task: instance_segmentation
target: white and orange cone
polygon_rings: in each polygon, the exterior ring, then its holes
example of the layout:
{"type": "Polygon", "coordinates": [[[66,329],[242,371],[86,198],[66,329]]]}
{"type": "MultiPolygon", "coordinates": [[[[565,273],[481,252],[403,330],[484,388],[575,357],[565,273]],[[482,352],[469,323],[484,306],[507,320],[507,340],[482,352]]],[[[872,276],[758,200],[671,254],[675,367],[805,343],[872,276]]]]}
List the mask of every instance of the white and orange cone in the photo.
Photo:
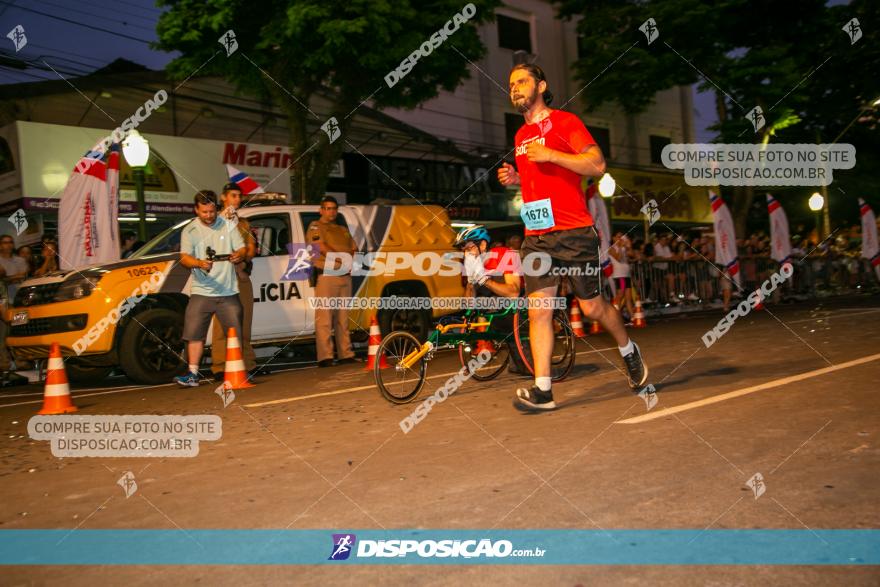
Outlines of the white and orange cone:
{"type": "Polygon", "coordinates": [[[226,341],[226,357],[225,362],[224,385],[227,389],[243,389],[256,386],[249,381],[243,359],[242,349],[235,328],[229,328],[226,341]]]}
{"type": "Polygon", "coordinates": [[[582,320],[582,314],[580,310],[578,302],[574,300],[570,309],[570,315],[569,317],[572,330],[575,335],[579,337],[587,337],[582,320]]]}
{"type": "Polygon", "coordinates": [[[43,407],[37,414],[42,415],[55,415],[76,412],[77,408],[73,404],[71,400],[69,384],[60,350],[59,343],[53,342],[50,347],[46,380],[44,391],[44,402],[43,407]]]}
{"type": "Polygon", "coordinates": [[[637,299],[635,302],[635,309],[633,317],[633,328],[643,328],[647,327],[645,316],[642,306],[641,301],[637,299]]]}
{"type": "MultiPolygon", "coordinates": [[[[375,314],[370,319],[370,327],[368,343],[368,359],[364,370],[370,370],[374,369],[378,349],[381,344],[382,340],[381,332],[375,314]]],[[[380,369],[390,368],[383,352],[379,360],[379,365],[380,369]]]]}
{"type": "Polygon", "coordinates": [[[598,321],[594,320],[593,319],[590,329],[589,334],[599,334],[604,332],[604,331],[598,321]]]}

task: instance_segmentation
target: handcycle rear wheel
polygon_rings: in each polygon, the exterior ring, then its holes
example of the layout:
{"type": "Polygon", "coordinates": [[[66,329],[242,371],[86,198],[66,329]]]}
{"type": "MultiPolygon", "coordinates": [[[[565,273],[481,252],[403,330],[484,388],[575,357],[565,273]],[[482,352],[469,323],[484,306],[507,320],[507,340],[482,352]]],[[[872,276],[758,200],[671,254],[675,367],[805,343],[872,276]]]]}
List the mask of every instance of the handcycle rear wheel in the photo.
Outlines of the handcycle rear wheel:
{"type": "MultiPolygon", "coordinates": [[[[576,338],[564,310],[554,310],[553,317],[554,344],[551,359],[551,376],[553,381],[560,381],[567,377],[574,364],[576,353],[576,338]]],[[[521,311],[516,313],[514,317],[513,336],[517,350],[530,373],[534,376],[534,364],[531,352],[529,337],[528,315],[527,311],[521,311]]]]}
{"type": "Polygon", "coordinates": [[[413,335],[406,331],[396,331],[385,336],[377,351],[376,359],[374,367],[374,378],[383,398],[398,405],[410,402],[419,394],[426,380],[427,364],[427,357],[421,357],[417,363],[408,368],[403,366],[402,362],[405,357],[420,349],[422,345],[413,335]],[[383,369],[381,358],[384,354],[388,367],[383,369]]]}
{"type": "Polygon", "coordinates": [[[504,370],[510,359],[509,346],[505,343],[486,340],[481,340],[474,344],[460,343],[458,347],[459,358],[462,365],[467,371],[469,361],[478,360],[478,356],[484,349],[492,354],[490,359],[483,365],[469,372],[476,381],[486,381],[494,379],[504,370]]]}

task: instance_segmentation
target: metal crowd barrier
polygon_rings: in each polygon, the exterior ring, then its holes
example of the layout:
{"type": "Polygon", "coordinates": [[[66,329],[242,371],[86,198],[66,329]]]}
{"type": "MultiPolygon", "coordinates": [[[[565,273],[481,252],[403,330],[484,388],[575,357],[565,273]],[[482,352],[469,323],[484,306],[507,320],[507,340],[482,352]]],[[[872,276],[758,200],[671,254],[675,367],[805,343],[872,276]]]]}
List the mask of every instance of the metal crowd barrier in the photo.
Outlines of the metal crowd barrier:
{"type": "MultiPolygon", "coordinates": [[[[706,304],[721,298],[727,281],[732,292],[738,291],[736,285],[732,283],[711,263],[701,258],[683,261],[661,260],[631,262],[631,282],[643,303],[661,306],[676,304],[706,304]]],[[[773,302],[788,297],[812,298],[817,296],[817,287],[828,291],[855,290],[879,287],[878,278],[868,260],[849,257],[840,257],[836,259],[819,257],[792,261],[793,271],[791,278],[777,288],[772,297],[773,302]]],[[[768,257],[757,256],[740,258],[740,295],[745,296],[759,288],[774,273],[779,272],[780,264],[768,257]]]]}

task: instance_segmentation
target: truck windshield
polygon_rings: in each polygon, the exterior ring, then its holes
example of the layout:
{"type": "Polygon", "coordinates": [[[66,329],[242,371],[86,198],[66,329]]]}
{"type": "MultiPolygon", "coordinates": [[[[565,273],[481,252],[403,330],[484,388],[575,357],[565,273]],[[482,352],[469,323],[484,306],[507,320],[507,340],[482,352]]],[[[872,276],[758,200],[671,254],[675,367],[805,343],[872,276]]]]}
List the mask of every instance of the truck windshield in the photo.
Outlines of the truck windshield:
{"type": "Polygon", "coordinates": [[[130,258],[139,258],[151,255],[179,252],[182,228],[194,219],[191,218],[181,222],[167,229],[152,239],[130,256],[130,258]]]}

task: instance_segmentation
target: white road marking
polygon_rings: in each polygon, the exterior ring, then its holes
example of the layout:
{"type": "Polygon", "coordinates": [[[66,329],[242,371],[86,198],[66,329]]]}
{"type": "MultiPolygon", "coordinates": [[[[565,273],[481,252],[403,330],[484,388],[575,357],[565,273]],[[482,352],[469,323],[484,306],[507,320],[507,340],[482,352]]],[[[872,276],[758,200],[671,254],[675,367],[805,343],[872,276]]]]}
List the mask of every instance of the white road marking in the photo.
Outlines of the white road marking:
{"type": "MultiPolygon", "coordinates": [[[[246,404],[242,407],[252,408],[250,407],[260,407],[280,404],[322,397],[351,393],[368,389],[376,389],[376,384],[358,386],[340,390],[319,393],[302,396],[285,398],[256,403],[246,404]]],[[[451,373],[436,375],[426,377],[426,380],[444,377],[449,377],[455,374],[456,372],[451,373]]]]}
{"type": "MultiPolygon", "coordinates": [[[[150,386],[131,385],[115,387],[93,388],[79,390],[90,394],[80,393],[76,390],[72,391],[72,397],[86,397],[90,395],[100,395],[149,389],[174,385],[169,383],[150,386]]],[[[862,310],[858,308],[842,308],[818,317],[789,321],[785,323],[792,324],[837,318],[841,318],[869,314],[880,313],[880,308],[867,310],[862,310]]],[[[288,362],[284,363],[273,363],[277,368],[289,365],[306,365],[302,367],[290,367],[282,369],[273,369],[273,373],[280,373],[315,368],[314,364],[306,362],[288,362]]],[[[349,393],[369,388],[374,386],[362,386],[355,388],[306,396],[299,398],[287,398],[280,402],[294,401],[327,395],[334,395],[342,393],[349,393]]],[[[16,397],[42,397],[44,392],[35,392],[31,393],[11,394],[7,395],[0,393],[0,401],[16,397]]],[[[605,348],[578,352],[577,355],[616,350],[616,346],[605,348]]],[[[38,403],[42,403],[39,401],[0,405],[0,408],[4,407],[38,403]]],[[[268,404],[253,404],[246,407],[252,407],[258,405],[270,405],[268,404]]],[[[453,351],[455,349],[443,349],[453,351]]],[[[440,375],[431,378],[444,376],[440,375]]]]}
{"type": "Polygon", "coordinates": [[[869,310],[865,311],[855,311],[858,309],[841,309],[837,311],[841,314],[846,311],[847,313],[840,316],[831,313],[807,319],[802,319],[785,322],[789,324],[808,322],[814,322],[818,320],[824,320],[834,318],[850,318],[848,317],[868,314],[872,314],[880,312],[880,309],[869,310]]]}
{"type": "MultiPolygon", "coordinates": [[[[374,388],[376,385],[365,385],[346,389],[290,398],[284,398],[277,400],[244,405],[246,407],[257,407],[334,395],[349,393],[374,388]]],[[[819,317],[789,321],[786,324],[791,324],[807,322],[812,322],[834,318],[847,318],[860,315],[880,313],[880,309],[861,310],[857,308],[843,308],[819,317]]],[[[115,388],[95,388],[84,390],[91,393],[84,393],[72,392],[72,397],[87,397],[95,395],[103,395],[142,390],[168,386],[174,384],[170,383],[150,386],[127,386],[115,388]]],[[[662,416],[664,412],[657,412],[656,414],[641,416],[617,423],[635,423],[649,420],[662,416]]],[[[6,395],[0,394],[0,401],[14,397],[43,396],[42,392],[6,395]]],[[[722,401],[727,398],[723,395],[696,402],[702,405],[722,401]]],[[[0,405],[0,408],[42,403],[42,400],[31,401],[0,405]]],[[[311,366],[282,369],[275,369],[272,373],[280,373],[314,368],[313,364],[311,366]]],[[[605,348],[578,352],[577,355],[616,350],[616,346],[605,348]]],[[[429,376],[428,379],[453,376],[455,372],[445,374],[429,376]]],[[[277,366],[292,365],[300,365],[305,363],[293,362],[286,363],[276,363],[277,366]]],[[[835,368],[844,368],[850,364],[846,362],[843,367],[839,365],[835,368]]],[[[779,385],[784,385],[786,380],[780,380],[779,385]]],[[[682,411],[675,408],[667,408],[667,410],[682,411]]],[[[748,389],[739,391],[751,393],[748,389]]],[[[675,412],[665,412],[666,416],[675,412]]],[[[817,371],[815,375],[822,374],[817,371]]]]}
{"type": "Polygon", "coordinates": [[[756,385],[691,402],[615,422],[619,424],[635,424],[666,417],[673,414],[713,404],[757,392],[820,376],[825,374],[860,365],[880,359],[880,354],[874,354],[843,363],[770,381],[756,385]]]}
{"type": "MultiPolygon", "coordinates": [[[[71,393],[71,399],[77,399],[83,397],[122,393],[128,391],[133,391],[150,389],[158,387],[164,387],[174,384],[163,384],[161,385],[122,389],[111,391],[106,391],[94,393],[71,393]]],[[[7,404],[0,405],[0,409],[5,408],[23,405],[38,404],[43,403],[43,400],[33,400],[35,401],[30,401],[7,404]]]]}
{"type": "MultiPolygon", "coordinates": [[[[71,394],[75,394],[79,392],[119,391],[123,391],[143,389],[149,389],[155,387],[161,387],[170,384],[159,384],[161,385],[149,386],[131,385],[118,387],[96,388],[88,388],[80,390],[71,390],[71,394]]],[[[0,394],[0,400],[15,397],[24,397],[43,396],[44,392],[36,392],[16,394],[0,394]]]]}
{"type": "MultiPolygon", "coordinates": [[[[302,396],[291,397],[248,404],[246,404],[242,407],[260,407],[280,404],[316,398],[351,393],[371,389],[376,389],[375,383],[372,384],[353,387],[339,390],[324,392],[302,396]]],[[[588,354],[605,351],[614,350],[618,350],[616,346],[606,348],[578,352],[576,355],[588,354]]],[[[427,376],[426,380],[445,377],[448,378],[459,372],[457,371],[447,373],[427,376]]]]}

